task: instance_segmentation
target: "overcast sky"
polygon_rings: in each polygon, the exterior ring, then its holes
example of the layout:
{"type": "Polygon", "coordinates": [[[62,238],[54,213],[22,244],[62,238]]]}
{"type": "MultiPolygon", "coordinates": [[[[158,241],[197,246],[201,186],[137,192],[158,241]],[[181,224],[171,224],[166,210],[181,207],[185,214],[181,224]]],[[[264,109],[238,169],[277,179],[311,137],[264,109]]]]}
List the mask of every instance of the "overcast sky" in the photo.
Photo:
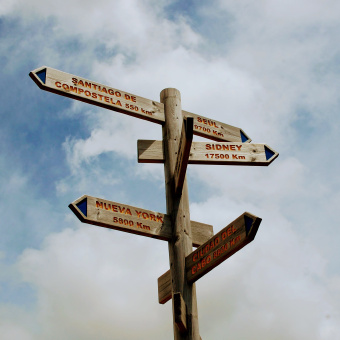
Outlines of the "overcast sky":
{"type": "Polygon", "coordinates": [[[191,219],[213,225],[215,234],[245,211],[261,217],[262,222],[254,241],[198,281],[197,288],[200,333],[203,340],[225,339],[242,340],[340,340],[340,230],[338,214],[340,200],[339,153],[333,145],[339,139],[340,107],[340,2],[335,0],[255,1],[210,0],[206,1],[134,0],[98,1],[0,0],[1,119],[0,132],[0,214],[0,337],[4,340],[128,340],[173,339],[171,301],[164,305],[158,304],[157,278],[169,269],[168,247],[166,242],[84,224],[69,210],[68,204],[85,194],[165,213],[164,171],[162,164],[137,164],[137,139],[161,139],[161,126],[40,90],[28,75],[30,71],[44,65],[157,101],[163,88],[176,87],[182,94],[182,109],[242,128],[255,143],[265,143],[281,154],[269,167],[189,165],[187,174],[189,189],[191,219]]]}

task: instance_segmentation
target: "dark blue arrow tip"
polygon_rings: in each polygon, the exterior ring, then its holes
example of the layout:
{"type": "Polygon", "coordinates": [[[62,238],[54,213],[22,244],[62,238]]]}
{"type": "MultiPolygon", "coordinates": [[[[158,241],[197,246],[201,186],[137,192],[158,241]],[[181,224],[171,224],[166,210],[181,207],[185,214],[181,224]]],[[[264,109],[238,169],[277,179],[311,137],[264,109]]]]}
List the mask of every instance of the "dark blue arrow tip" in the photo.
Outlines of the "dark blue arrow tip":
{"type": "Polygon", "coordinates": [[[250,217],[246,215],[244,215],[245,222],[246,234],[248,236],[250,230],[253,224],[253,219],[250,217]]]}
{"type": "Polygon", "coordinates": [[[39,78],[45,85],[46,81],[46,69],[44,69],[42,70],[37,72],[36,74],[39,78]]]}
{"type": "Polygon", "coordinates": [[[76,204],[76,205],[81,212],[82,212],[85,217],[87,217],[87,198],[85,198],[85,199],[76,204]]]}
{"type": "Polygon", "coordinates": [[[249,139],[242,131],[243,130],[240,131],[241,139],[242,143],[247,142],[248,138],[249,139]]]}
{"type": "Polygon", "coordinates": [[[265,150],[266,160],[268,160],[275,155],[275,153],[267,147],[265,146],[264,145],[265,150]]]}

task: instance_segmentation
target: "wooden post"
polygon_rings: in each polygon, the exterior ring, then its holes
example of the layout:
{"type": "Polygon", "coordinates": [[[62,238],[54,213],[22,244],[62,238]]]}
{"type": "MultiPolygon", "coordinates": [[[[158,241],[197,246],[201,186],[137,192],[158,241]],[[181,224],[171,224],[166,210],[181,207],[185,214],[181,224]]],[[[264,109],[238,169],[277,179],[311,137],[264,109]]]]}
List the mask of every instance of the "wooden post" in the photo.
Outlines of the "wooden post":
{"type": "Polygon", "coordinates": [[[174,336],[174,340],[200,340],[199,334],[197,304],[195,284],[188,284],[186,280],[185,271],[185,257],[192,252],[192,239],[190,221],[188,191],[186,179],[184,181],[182,192],[175,196],[175,190],[174,175],[183,121],[180,93],[177,89],[168,88],[161,91],[161,102],[164,103],[165,119],[165,123],[163,126],[163,140],[165,161],[164,164],[167,214],[171,216],[173,232],[172,239],[169,243],[169,251],[170,267],[172,283],[172,293],[174,336]],[[175,293],[180,293],[183,299],[186,309],[186,331],[181,325],[177,325],[178,319],[175,314],[174,297],[175,293]]]}

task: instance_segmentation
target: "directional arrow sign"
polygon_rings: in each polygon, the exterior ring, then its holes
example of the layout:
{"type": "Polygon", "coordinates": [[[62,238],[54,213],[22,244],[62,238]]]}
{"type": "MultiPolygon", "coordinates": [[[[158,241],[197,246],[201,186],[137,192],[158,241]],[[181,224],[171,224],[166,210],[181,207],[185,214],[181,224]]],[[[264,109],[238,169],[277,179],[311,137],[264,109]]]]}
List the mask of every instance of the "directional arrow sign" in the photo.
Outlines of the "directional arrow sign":
{"type": "MultiPolygon", "coordinates": [[[[239,143],[234,143],[216,142],[212,143],[200,142],[192,142],[188,163],[191,164],[209,164],[232,165],[241,165],[266,166],[273,162],[278,157],[278,153],[265,144],[239,143]]],[[[148,140],[138,140],[137,144],[138,152],[138,163],[164,163],[164,157],[162,141],[148,140]]]]}
{"type": "Polygon", "coordinates": [[[33,71],[29,75],[41,89],[78,100],[98,106],[123,113],[153,122],[161,124],[164,122],[164,108],[162,104],[104,85],[83,78],[44,66],[33,71]]]}
{"type": "MultiPolygon", "coordinates": [[[[49,67],[44,66],[30,72],[30,76],[37,85],[43,90],[68,97],[91,104],[139,118],[163,125],[165,121],[164,112],[164,104],[137,96],[133,94],[74,75],[57,70],[49,67]]],[[[193,130],[194,134],[218,141],[250,142],[250,139],[242,129],[185,111],[183,111],[183,117],[190,117],[194,118],[194,125],[193,130]]]]}
{"type": "Polygon", "coordinates": [[[256,234],[262,219],[246,212],[239,217],[215,235],[209,240],[186,257],[186,272],[187,280],[190,284],[194,282],[231,256],[253,240],[256,234]]]}
{"type": "MultiPolygon", "coordinates": [[[[223,229],[204,244],[198,248],[188,256],[186,258],[186,265],[187,279],[189,282],[193,282],[204,275],[243,247],[254,239],[259,226],[261,222],[261,219],[249,213],[245,212],[233,222],[223,229]]],[[[158,298],[160,304],[164,304],[172,298],[172,293],[171,274],[169,269],[168,271],[158,278],[158,298]]]]}
{"type": "MultiPolygon", "coordinates": [[[[68,205],[69,207],[82,222],[94,225],[122,231],[158,239],[169,241],[172,237],[172,230],[170,218],[168,215],[139,208],[124,204],[85,195],[68,205]]],[[[213,226],[193,221],[191,222],[193,245],[197,247],[207,241],[213,234],[213,226]]]]}
{"type": "Polygon", "coordinates": [[[194,134],[203,137],[208,138],[212,140],[219,141],[223,141],[238,142],[247,143],[251,141],[248,135],[241,129],[221,122],[217,121],[183,110],[182,113],[184,117],[194,117],[194,134]]]}

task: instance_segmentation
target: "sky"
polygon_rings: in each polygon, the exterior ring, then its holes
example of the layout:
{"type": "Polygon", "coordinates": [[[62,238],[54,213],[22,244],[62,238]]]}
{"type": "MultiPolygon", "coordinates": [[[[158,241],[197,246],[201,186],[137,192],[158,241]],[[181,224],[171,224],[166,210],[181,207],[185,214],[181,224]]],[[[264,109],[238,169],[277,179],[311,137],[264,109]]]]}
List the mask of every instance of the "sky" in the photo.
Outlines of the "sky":
{"type": "MultiPolygon", "coordinates": [[[[0,333],[3,340],[173,339],[171,301],[162,306],[158,302],[157,279],[170,268],[167,242],[81,223],[67,206],[84,194],[163,213],[166,212],[164,170],[162,164],[137,164],[137,139],[162,139],[162,126],[40,90],[27,74],[44,65],[156,101],[164,88],[173,87],[180,91],[184,110],[242,128],[254,143],[265,143],[281,155],[267,167],[189,165],[187,172],[191,219],[213,225],[215,234],[246,211],[263,218],[255,240],[196,282],[201,339],[266,340],[340,340],[340,273],[338,209],[340,203],[339,158],[333,146],[340,133],[340,2],[333,0],[258,1],[242,0],[181,1],[159,0],[74,1],[0,0],[1,119],[0,132],[0,232],[0,333]]],[[[194,136],[194,141],[205,140],[194,136]]]]}

